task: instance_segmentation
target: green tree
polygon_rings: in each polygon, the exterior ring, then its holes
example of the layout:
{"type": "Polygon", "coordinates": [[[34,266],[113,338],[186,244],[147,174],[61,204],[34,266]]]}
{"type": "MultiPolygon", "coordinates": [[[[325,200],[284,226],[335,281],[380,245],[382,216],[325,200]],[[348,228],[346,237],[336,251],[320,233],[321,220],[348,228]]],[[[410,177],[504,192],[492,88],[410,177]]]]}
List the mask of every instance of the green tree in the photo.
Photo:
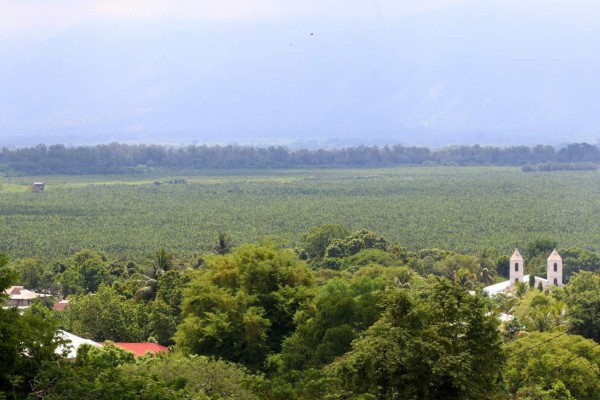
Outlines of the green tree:
{"type": "MultiPolygon", "coordinates": [[[[43,318],[36,313],[30,312],[22,313],[16,308],[0,308],[0,398],[5,397],[11,399],[24,398],[28,392],[31,384],[42,367],[44,363],[55,361],[58,357],[55,353],[55,349],[62,341],[55,339],[56,327],[56,321],[51,318],[43,318]]],[[[13,269],[6,266],[8,261],[5,255],[0,252],[0,303],[4,304],[6,297],[5,290],[13,284],[18,275],[13,269]]]]}
{"type": "Polygon", "coordinates": [[[549,331],[567,323],[566,316],[567,312],[567,308],[566,304],[552,293],[541,292],[538,290],[528,290],[521,298],[518,304],[511,311],[525,327],[526,331],[549,331]]]}
{"type": "Polygon", "coordinates": [[[600,348],[592,341],[577,335],[566,334],[562,331],[540,333],[535,332],[508,343],[506,346],[507,362],[504,376],[509,390],[513,398],[549,399],[549,393],[554,392],[556,396],[551,399],[587,399],[591,400],[600,399],[600,348]]]}
{"type": "Polygon", "coordinates": [[[376,279],[368,277],[358,277],[350,281],[339,279],[333,279],[325,286],[320,289],[312,305],[306,310],[300,311],[296,316],[297,328],[291,336],[285,339],[281,353],[277,357],[283,370],[303,370],[310,367],[315,368],[320,368],[329,363],[336,357],[345,353],[350,350],[352,341],[363,331],[372,325],[378,318],[381,312],[380,304],[384,296],[384,290],[386,283],[382,278],[376,279]]]}
{"type": "Polygon", "coordinates": [[[344,239],[349,233],[346,229],[339,225],[333,224],[329,224],[327,225],[323,225],[319,227],[312,227],[309,231],[304,233],[301,238],[301,243],[303,248],[311,259],[320,259],[324,257],[325,251],[333,239],[344,239]]]}
{"type": "Polygon", "coordinates": [[[149,257],[150,261],[150,265],[147,271],[143,274],[138,274],[138,279],[137,280],[140,286],[135,295],[138,300],[151,301],[155,299],[158,290],[159,280],[162,276],[173,268],[173,262],[174,254],[167,252],[164,248],[160,248],[149,257]]]}
{"type": "Polygon", "coordinates": [[[146,380],[156,379],[165,383],[166,386],[186,394],[191,398],[255,400],[259,398],[252,392],[252,387],[262,380],[258,377],[250,374],[240,366],[232,363],[219,360],[212,360],[207,357],[197,356],[184,357],[172,356],[163,356],[144,359],[137,363],[125,365],[121,368],[125,377],[134,380],[142,377],[146,380]]]}
{"type": "Polygon", "coordinates": [[[500,380],[504,360],[496,316],[486,315],[486,304],[483,298],[470,295],[460,288],[444,280],[419,291],[397,289],[391,292],[382,317],[360,338],[353,342],[351,351],[332,363],[328,370],[331,375],[339,380],[339,386],[334,398],[373,399],[461,399],[492,398],[501,391],[500,380]]]}
{"type": "Polygon", "coordinates": [[[573,332],[583,336],[600,342],[600,276],[588,271],[582,271],[574,275],[570,280],[568,285],[564,287],[565,298],[569,311],[569,316],[570,322],[573,332]]]}
{"type": "Polygon", "coordinates": [[[215,254],[223,255],[231,252],[234,245],[232,240],[230,236],[222,232],[218,232],[217,239],[212,249],[215,254]]]}
{"type": "Polygon", "coordinates": [[[587,271],[596,272],[600,267],[600,256],[597,254],[591,251],[575,247],[573,247],[566,249],[560,249],[560,253],[563,260],[563,274],[565,282],[568,282],[572,275],[580,271],[587,271]]]}
{"type": "Polygon", "coordinates": [[[47,291],[53,288],[52,287],[51,283],[47,281],[47,276],[45,276],[46,269],[41,258],[38,257],[34,258],[27,258],[18,260],[12,263],[13,268],[18,272],[20,277],[17,281],[27,289],[35,291],[47,291]]]}
{"type": "Polygon", "coordinates": [[[108,263],[106,257],[102,254],[89,250],[81,250],[67,260],[64,270],[57,279],[61,286],[62,292],[64,296],[72,294],[87,293],[92,293],[96,291],[101,283],[112,283],[108,263]]]}
{"type": "Polygon", "coordinates": [[[102,284],[96,293],[92,294],[72,296],[68,307],[64,313],[64,321],[66,329],[80,336],[97,341],[137,342],[145,340],[145,328],[147,320],[147,311],[144,305],[123,297],[110,287],[102,284]]]}
{"type": "Polygon", "coordinates": [[[245,245],[238,247],[233,254],[208,257],[204,268],[197,273],[184,292],[183,309],[184,319],[175,336],[177,347],[182,353],[213,355],[224,359],[242,363],[253,368],[261,367],[267,354],[278,351],[283,339],[294,330],[293,317],[302,303],[306,301],[313,278],[309,269],[293,252],[264,246],[245,245]]]}

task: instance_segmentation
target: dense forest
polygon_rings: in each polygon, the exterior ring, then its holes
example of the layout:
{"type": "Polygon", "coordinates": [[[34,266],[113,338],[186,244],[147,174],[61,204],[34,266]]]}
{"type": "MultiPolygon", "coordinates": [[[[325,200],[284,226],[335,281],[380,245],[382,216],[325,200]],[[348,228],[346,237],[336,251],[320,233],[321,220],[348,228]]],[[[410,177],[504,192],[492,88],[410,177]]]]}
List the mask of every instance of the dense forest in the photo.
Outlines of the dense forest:
{"type": "MultiPolygon", "coordinates": [[[[578,248],[560,248],[568,281],[564,287],[536,288],[520,283],[512,295],[486,296],[481,287],[507,278],[509,256],[491,248],[476,254],[462,254],[449,250],[427,249],[415,253],[368,230],[350,232],[338,225],[324,225],[304,231],[300,248],[287,249],[265,239],[262,243],[234,245],[228,234],[218,234],[210,251],[185,259],[162,248],[150,253],[144,261],[133,261],[85,249],[56,262],[46,263],[40,258],[12,259],[0,255],[0,290],[17,283],[54,296],[54,301],[66,297],[71,301],[64,311],[51,311],[52,301],[45,297],[21,314],[14,308],[0,309],[0,399],[263,399],[267,400],[352,399],[600,399],[600,276],[600,255],[578,248]],[[75,361],[68,361],[54,351],[62,340],[54,335],[58,327],[96,341],[109,342],[104,348],[81,347],[75,361]],[[112,345],[109,341],[151,341],[172,347],[168,355],[138,358],[112,345]],[[515,319],[500,321],[500,313],[512,314],[515,319]]],[[[522,248],[527,273],[543,276],[548,253],[559,244],[552,239],[534,240],[522,248]]]]}
{"type": "Polygon", "coordinates": [[[435,150],[422,147],[407,147],[400,145],[377,147],[364,146],[336,149],[300,150],[290,150],[284,147],[252,147],[232,145],[224,146],[186,146],[136,145],[114,143],[106,145],[69,147],[59,144],[47,146],[42,144],[34,147],[13,149],[3,148],[0,154],[0,169],[10,174],[99,174],[133,172],[142,172],[151,167],[199,169],[230,168],[288,168],[311,167],[354,167],[437,164],[442,165],[497,165],[526,166],[525,170],[580,169],[595,169],[600,161],[600,151],[597,146],[585,143],[570,144],[558,150],[549,145],[539,145],[534,147],[518,146],[506,147],[458,146],[435,150]],[[538,164],[546,165],[538,168],[538,164]]]}

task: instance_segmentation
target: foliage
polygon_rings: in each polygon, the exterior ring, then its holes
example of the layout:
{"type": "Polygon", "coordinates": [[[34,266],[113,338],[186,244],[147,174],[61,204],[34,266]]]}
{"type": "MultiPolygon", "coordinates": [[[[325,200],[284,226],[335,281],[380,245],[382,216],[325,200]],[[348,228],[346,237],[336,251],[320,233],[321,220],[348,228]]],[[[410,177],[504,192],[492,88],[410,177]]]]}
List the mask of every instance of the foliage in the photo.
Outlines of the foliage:
{"type": "Polygon", "coordinates": [[[308,289],[312,284],[312,275],[304,263],[297,259],[293,252],[264,246],[244,245],[237,248],[231,255],[207,257],[205,268],[198,272],[184,292],[183,311],[184,319],[177,331],[175,338],[178,349],[185,354],[204,354],[242,363],[252,368],[260,368],[269,352],[278,351],[282,341],[293,329],[293,316],[308,295],[308,289]]]}
{"type": "Polygon", "coordinates": [[[233,242],[230,236],[222,232],[218,233],[216,242],[213,247],[213,252],[217,254],[222,255],[229,253],[233,247],[233,242]]]}
{"type": "Polygon", "coordinates": [[[570,280],[569,285],[564,288],[566,301],[569,309],[571,327],[575,333],[594,340],[600,343],[600,276],[587,271],[583,271],[574,275],[570,280]]]}
{"type": "Polygon", "coordinates": [[[491,398],[500,391],[499,381],[501,376],[503,356],[495,316],[486,316],[485,303],[482,298],[469,295],[461,288],[441,279],[438,283],[420,290],[406,290],[398,289],[391,292],[383,316],[360,338],[354,341],[351,351],[332,363],[328,369],[330,374],[339,379],[340,383],[336,398],[433,399],[491,398]]]}
{"type": "Polygon", "coordinates": [[[576,335],[570,335],[556,331],[541,333],[536,332],[509,343],[506,347],[508,358],[505,374],[505,378],[510,394],[516,398],[539,399],[587,399],[592,400],[600,398],[600,348],[592,341],[576,335]]]}
{"type": "MultiPolygon", "coordinates": [[[[435,150],[419,147],[407,147],[400,145],[373,147],[364,146],[336,149],[319,149],[315,150],[301,149],[293,151],[283,147],[273,147],[266,148],[243,146],[188,146],[179,148],[142,144],[136,145],[113,143],[107,145],[68,147],[58,144],[46,147],[43,143],[34,147],[13,149],[4,148],[0,155],[0,169],[37,174],[62,174],[143,172],[152,167],[168,167],[201,169],[212,168],[288,168],[299,167],[384,166],[410,164],[476,165],[521,165],[528,163],[524,171],[533,171],[531,164],[541,163],[545,166],[586,166],[590,168],[600,161],[600,152],[596,146],[585,143],[570,144],[557,152],[554,147],[539,145],[532,148],[524,146],[499,147],[457,146],[435,150]]],[[[170,179],[173,184],[185,183],[185,179],[170,179]]]]}
{"type": "MultiPolygon", "coordinates": [[[[40,369],[43,363],[52,361],[59,357],[54,352],[60,341],[55,339],[56,327],[56,321],[51,318],[43,318],[31,312],[21,313],[15,307],[1,308],[0,310],[0,397],[6,397],[11,399],[22,398],[27,394],[31,383],[40,369]]],[[[0,252],[0,303],[4,303],[6,296],[4,291],[13,283],[17,276],[14,270],[6,266],[9,260],[0,252]]]]}
{"type": "Polygon", "coordinates": [[[600,171],[556,172],[524,174],[514,168],[486,167],[405,167],[407,168],[314,170],[220,171],[187,172],[185,184],[169,184],[175,177],[169,174],[186,172],[158,172],[148,175],[92,176],[69,177],[63,176],[21,178],[26,181],[45,179],[47,188],[44,194],[0,192],[0,249],[12,258],[38,256],[47,261],[61,259],[85,248],[139,261],[156,248],[163,247],[183,257],[211,249],[218,232],[234,232],[239,243],[256,243],[264,235],[279,235],[287,248],[300,246],[302,234],[312,227],[335,222],[353,231],[364,228],[374,232],[413,251],[425,248],[438,248],[473,254],[492,245],[507,255],[517,243],[529,243],[533,234],[555,238],[565,248],[577,246],[594,251],[599,251],[600,225],[592,223],[598,211],[594,190],[600,171]],[[156,179],[164,183],[159,186],[152,185],[156,179]]]}
{"type": "Polygon", "coordinates": [[[349,233],[346,229],[339,225],[333,224],[327,224],[317,227],[313,227],[301,236],[301,243],[302,247],[306,252],[309,258],[314,259],[320,259],[325,256],[325,252],[327,248],[334,239],[344,239],[349,233]]]}
{"type": "Polygon", "coordinates": [[[566,320],[567,308],[565,302],[554,292],[542,292],[530,289],[523,295],[518,304],[513,308],[512,313],[524,326],[527,331],[550,331],[561,325],[566,324],[566,320]]]}
{"type": "Polygon", "coordinates": [[[257,399],[250,389],[251,381],[260,381],[259,377],[251,375],[241,367],[235,364],[219,360],[212,360],[206,357],[198,356],[183,357],[169,356],[160,356],[140,360],[138,363],[124,366],[123,370],[124,376],[128,378],[143,377],[147,379],[158,379],[164,382],[168,387],[185,389],[185,393],[193,396],[200,394],[212,399],[231,399],[248,400],[257,399]]]}
{"type": "Polygon", "coordinates": [[[64,296],[71,294],[82,294],[95,292],[102,283],[108,283],[112,280],[107,262],[106,257],[100,253],[89,250],[81,250],[67,260],[64,271],[57,280],[61,285],[61,290],[64,296]]]}
{"type": "Polygon", "coordinates": [[[295,319],[297,327],[293,334],[284,340],[281,352],[277,359],[283,370],[303,370],[310,367],[319,368],[331,362],[334,358],[342,355],[350,350],[352,341],[363,331],[372,325],[378,318],[381,312],[380,304],[384,295],[385,279],[362,276],[349,281],[341,279],[333,279],[327,285],[320,289],[313,305],[307,310],[301,310],[296,314],[295,319]]]}
{"type": "Polygon", "coordinates": [[[590,271],[595,272],[600,269],[600,256],[594,252],[576,247],[572,247],[567,249],[560,249],[559,252],[563,260],[563,275],[565,282],[568,282],[572,275],[580,271],[590,271]]]}
{"type": "Polygon", "coordinates": [[[68,307],[64,313],[64,323],[67,330],[81,336],[97,341],[135,342],[142,341],[146,336],[144,330],[147,319],[147,310],[141,305],[130,299],[126,299],[109,286],[101,284],[97,292],[92,294],[72,296],[68,307]]]}

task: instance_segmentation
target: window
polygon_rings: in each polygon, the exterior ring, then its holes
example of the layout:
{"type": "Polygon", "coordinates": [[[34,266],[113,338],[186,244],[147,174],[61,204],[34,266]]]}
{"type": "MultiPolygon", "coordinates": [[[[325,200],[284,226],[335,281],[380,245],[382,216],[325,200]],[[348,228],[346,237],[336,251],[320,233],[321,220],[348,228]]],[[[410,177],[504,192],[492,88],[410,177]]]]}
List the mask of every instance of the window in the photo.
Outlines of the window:
{"type": "Polygon", "coordinates": [[[554,272],[557,272],[557,263],[554,263],[554,272]]]}
{"type": "Polygon", "coordinates": [[[515,272],[518,272],[519,270],[519,264],[517,263],[515,263],[515,272]]]}
{"type": "Polygon", "coordinates": [[[519,282],[519,279],[517,278],[515,278],[515,284],[519,282]]]}
{"type": "Polygon", "coordinates": [[[558,283],[557,278],[554,278],[554,285],[556,285],[557,287],[558,283]]]}

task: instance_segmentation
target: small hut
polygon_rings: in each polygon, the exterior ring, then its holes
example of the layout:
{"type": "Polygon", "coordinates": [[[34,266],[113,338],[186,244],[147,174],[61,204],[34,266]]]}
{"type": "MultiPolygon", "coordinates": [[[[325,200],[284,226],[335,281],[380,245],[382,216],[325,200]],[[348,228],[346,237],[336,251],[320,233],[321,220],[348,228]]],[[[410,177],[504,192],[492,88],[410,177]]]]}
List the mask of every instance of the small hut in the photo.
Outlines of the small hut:
{"type": "Polygon", "coordinates": [[[40,193],[44,192],[45,186],[45,182],[33,182],[33,183],[31,187],[31,192],[34,193],[40,193]]]}

